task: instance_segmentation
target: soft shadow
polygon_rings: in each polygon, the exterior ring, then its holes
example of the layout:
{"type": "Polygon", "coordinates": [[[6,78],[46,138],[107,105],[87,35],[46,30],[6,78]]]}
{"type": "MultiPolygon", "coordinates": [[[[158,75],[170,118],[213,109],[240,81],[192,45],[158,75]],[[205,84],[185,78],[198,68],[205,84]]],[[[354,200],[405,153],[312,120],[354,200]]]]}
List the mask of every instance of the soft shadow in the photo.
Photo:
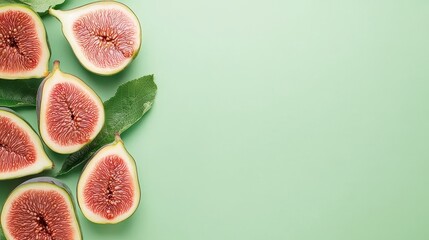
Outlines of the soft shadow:
{"type": "Polygon", "coordinates": [[[85,223],[84,225],[88,226],[92,229],[91,230],[95,232],[99,235],[101,240],[104,236],[105,236],[111,239],[113,235],[115,239],[121,239],[121,237],[125,236],[130,232],[132,225],[129,223],[133,222],[133,220],[134,215],[122,222],[117,224],[107,224],[103,225],[101,224],[96,224],[91,222],[85,218],[84,218],[85,223]]]}

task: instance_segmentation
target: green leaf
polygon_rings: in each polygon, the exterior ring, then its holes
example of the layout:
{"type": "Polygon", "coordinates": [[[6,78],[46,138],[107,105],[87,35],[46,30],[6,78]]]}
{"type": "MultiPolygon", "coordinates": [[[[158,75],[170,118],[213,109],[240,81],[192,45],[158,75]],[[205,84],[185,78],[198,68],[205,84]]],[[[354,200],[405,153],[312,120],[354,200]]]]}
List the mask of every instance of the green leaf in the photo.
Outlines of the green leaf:
{"type": "Polygon", "coordinates": [[[119,87],[114,97],[108,100],[104,103],[105,113],[105,125],[95,139],[90,143],[77,152],[72,154],[67,157],[62,167],[57,176],[66,174],[79,165],[87,162],[94,153],[101,147],[114,141],[115,137],[115,133],[122,133],[141,119],[146,112],[150,110],[154,102],[157,90],[157,87],[153,79],[153,75],[149,75],[138,79],[127,82],[119,87]]]}
{"type": "MultiPolygon", "coordinates": [[[[0,0],[0,4],[7,3],[16,3],[16,1],[10,0],[0,0]]],[[[1,237],[0,240],[2,239],[1,237]]]]}
{"type": "Polygon", "coordinates": [[[49,8],[54,7],[61,4],[65,2],[65,0],[0,0],[0,4],[15,3],[19,3],[27,5],[33,9],[35,11],[39,13],[46,13],[49,8]]]}
{"type": "Polygon", "coordinates": [[[0,226],[0,240],[6,240],[6,239],[2,230],[1,224],[0,226]]]}
{"type": "Polygon", "coordinates": [[[45,13],[49,8],[54,7],[61,4],[65,2],[65,0],[16,0],[16,2],[20,2],[24,4],[28,5],[35,11],[39,13],[45,13]]]}
{"type": "Polygon", "coordinates": [[[0,80],[0,106],[9,107],[32,106],[36,106],[36,97],[38,88],[42,80],[38,79],[33,79],[29,80],[0,80]]]}

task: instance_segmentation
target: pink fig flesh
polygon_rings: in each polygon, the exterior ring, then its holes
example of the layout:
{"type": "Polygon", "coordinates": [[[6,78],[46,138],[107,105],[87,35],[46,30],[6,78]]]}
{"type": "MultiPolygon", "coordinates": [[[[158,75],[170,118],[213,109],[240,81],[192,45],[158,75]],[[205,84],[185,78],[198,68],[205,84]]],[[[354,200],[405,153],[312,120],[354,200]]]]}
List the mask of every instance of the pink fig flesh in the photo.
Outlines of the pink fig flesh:
{"type": "Polygon", "coordinates": [[[88,180],[83,190],[83,197],[86,205],[96,214],[101,216],[106,219],[111,220],[120,215],[130,210],[133,206],[133,201],[135,192],[133,188],[131,173],[130,172],[125,161],[120,156],[114,155],[110,155],[99,161],[88,180]]]}
{"type": "Polygon", "coordinates": [[[34,146],[31,142],[29,135],[22,129],[15,124],[10,118],[6,117],[0,116],[0,173],[7,172],[12,172],[31,165],[36,161],[36,150],[34,146]]]}
{"type": "Polygon", "coordinates": [[[6,239],[13,240],[28,240],[32,239],[49,240],[57,239],[68,240],[78,240],[83,239],[80,230],[80,225],[75,213],[75,208],[69,188],[63,183],[56,179],[49,177],[39,177],[28,180],[17,187],[11,192],[4,205],[1,214],[1,220],[3,232],[6,239]]]}
{"type": "Polygon", "coordinates": [[[90,141],[91,134],[94,132],[99,120],[99,112],[98,107],[91,98],[76,86],[67,82],[55,84],[49,97],[49,104],[47,107],[47,119],[46,117],[47,130],[52,139],[60,145],[69,146],[67,145],[84,144],[90,141]]]}
{"type": "Polygon", "coordinates": [[[73,32],[76,39],[87,59],[96,66],[102,68],[115,68],[119,66],[127,59],[133,58],[136,53],[135,45],[136,37],[138,34],[132,20],[129,16],[122,11],[114,9],[99,9],[82,16],[73,23],[73,32]]]}
{"type": "Polygon", "coordinates": [[[33,19],[27,14],[23,12],[15,10],[11,10],[0,13],[0,63],[0,72],[12,73],[32,70],[38,66],[42,53],[42,49],[39,43],[40,42],[33,19]]]}
{"type": "Polygon", "coordinates": [[[68,210],[68,206],[63,196],[55,191],[33,190],[29,190],[20,196],[12,202],[12,206],[9,210],[9,213],[7,219],[7,226],[9,226],[9,230],[14,239],[56,239],[73,240],[73,231],[71,223],[72,221],[72,217],[68,210]]]}

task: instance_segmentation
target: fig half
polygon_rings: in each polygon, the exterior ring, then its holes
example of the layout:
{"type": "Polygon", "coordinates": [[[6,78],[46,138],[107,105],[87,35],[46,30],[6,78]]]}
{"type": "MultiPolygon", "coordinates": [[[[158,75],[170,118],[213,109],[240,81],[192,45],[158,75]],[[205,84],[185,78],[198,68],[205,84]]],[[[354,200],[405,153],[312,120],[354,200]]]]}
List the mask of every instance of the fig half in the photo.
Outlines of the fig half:
{"type": "Polygon", "coordinates": [[[53,162],[48,157],[45,152],[41,141],[39,137],[30,125],[13,111],[9,109],[0,107],[0,180],[11,179],[34,174],[41,172],[44,170],[53,168],[53,162]]]}
{"type": "Polygon", "coordinates": [[[78,240],[82,239],[79,222],[75,213],[75,208],[69,188],[64,184],[56,179],[48,177],[41,177],[29,180],[23,183],[14,189],[7,199],[3,207],[1,214],[1,223],[4,234],[8,240],[43,239],[78,240]]]}
{"type": "Polygon", "coordinates": [[[25,5],[19,4],[9,4],[0,6],[0,79],[19,79],[40,78],[45,77],[48,73],[48,64],[50,56],[50,51],[48,46],[45,28],[41,19],[38,14],[25,5]]]}
{"type": "Polygon", "coordinates": [[[60,70],[60,62],[55,60],[52,72],[46,77],[39,87],[37,97],[37,109],[40,135],[47,146],[52,150],[58,153],[67,154],[75,152],[93,140],[103,127],[105,117],[103,104],[100,98],[91,88],[78,78],[72,75],[64,73],[60,70]]]}
{"type": "Polygon", "coordinates": [[[63,32],[78,59],[84,67],[90,71],[100,75],[112,75],[121,71],[137,56],[141,45],[141,27],[138,19],[131,9],[121,3],[114,1],[100,1],[66,11],[50,9],[49,13],[61,21],[63,32]]]}
{"type": "Polygon", "coordinates": [[[106,224],[114,224],[123,221],[132,215],[138,207],[140,199],[140,189],[135,160],[126,150],[123,142],[118,134],[114,143],[105,146],[98,151],[86,165],[79,179],[77,189],[77,195],[78,203],[85,217],[89,220],[95,223],[106,224]]]}

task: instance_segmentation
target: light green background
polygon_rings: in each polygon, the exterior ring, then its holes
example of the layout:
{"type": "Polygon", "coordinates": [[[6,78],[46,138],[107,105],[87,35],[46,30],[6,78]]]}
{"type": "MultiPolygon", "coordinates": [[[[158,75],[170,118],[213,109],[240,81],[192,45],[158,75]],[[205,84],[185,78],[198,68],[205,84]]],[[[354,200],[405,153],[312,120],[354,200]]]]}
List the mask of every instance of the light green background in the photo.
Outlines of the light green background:
{"type": "MultiPolygon", "coordinates": [[[[60,31],[60,24],[50,16],[44,17],[53,53],[52,59],[60,59],[64,70],[82,78],[106,100],[113,95],[117,86],[125,81],[154,72],[159,89],[155,107],[138,124],[123,135],[127,147],[138,163],[142,192],[141,204],[135,215],[124,223],[113,226],[100,226],[90,223],[79,213],[85,239],[208,240],[311,240],[315,239],[380,240],[429,239],[429,14],[429,2],[424,0],[326,0],[217,0],[213,1],[185,0],[129,0],[124,2],[134,9],[142,23],[144,35],[143,48],[135,62],[124,72],[112,77],[98,77],[84,70],[79,64],[60,31]]],[[[62,179],[74,190],[80,172],[76,171],[62,179]]],[[[0,182],[2,194],[16,186],[21,180],[0,182]]],[[[18,110],[36,127],[34,109],[18,110]]],[[[68,0],[63,9],[81,5],[89,1],[68,0]]],[[[62,157],[50,153],[60,165],[62,157]]]]}

